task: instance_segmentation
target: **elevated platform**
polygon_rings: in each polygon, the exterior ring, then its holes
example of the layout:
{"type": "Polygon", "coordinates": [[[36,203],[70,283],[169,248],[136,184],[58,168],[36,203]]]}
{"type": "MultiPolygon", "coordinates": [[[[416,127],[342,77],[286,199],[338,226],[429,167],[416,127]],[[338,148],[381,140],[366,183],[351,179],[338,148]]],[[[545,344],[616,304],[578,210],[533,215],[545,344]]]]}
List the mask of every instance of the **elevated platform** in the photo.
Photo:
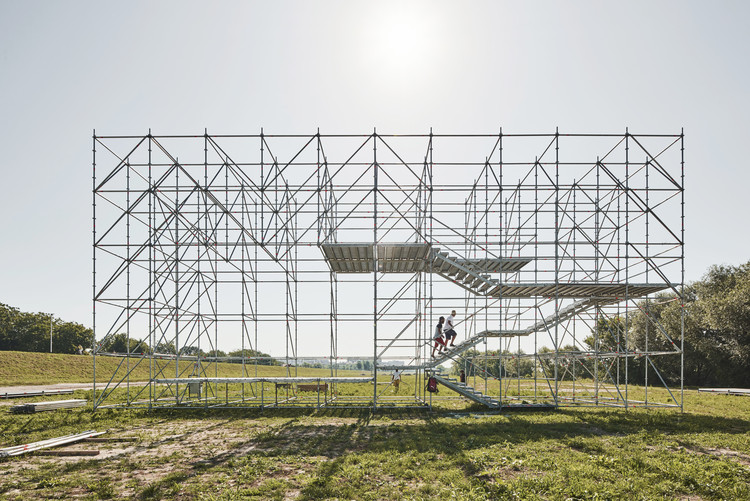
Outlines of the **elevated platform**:
{"type": "Polygon", "coordinates": [[[327,243],[319,246],[332,271],[339,273],[373,273],[375,262],[379,273],[413,273],[432,269],[436,273],[443,273],[449,275],[456,275],[464,269],[479,273],[508,273],[517,271],[532,261],[525,258],[510,258],[506,259],[494,258],[469,259],[453,258],[445,259],[448,255],[425,243],[327,243]]]}
{"type": "Polygon", "coordinates": [[[509,283],[493,277],[489,274],[516,273],[532,262],[532,258],[486,258],[468,259],[452,256],[426,243],[329,243],[320,245],[320,249],[332,271],[339,273],[372,273],[376,270],[381,273],[403,273],[432,272],[477,295],[498,298],[552,297],[565,298],[609,300],[616,302],[631,298],[639,298],[669,288],[670,284],[656,283],[537,282],[533,283],[509,283]]]}
{"type": "Polygon", "coordinates": [[[431,251],[431,246],[427,244],[380,244],[376,245],[371,243],[337,243],[333,244],[322,244],[320,247],[332,271],[339,273],[372,273],[376,262],[380,273],[415,273],[423,270],[428,262],[431,251]],[[377,251],[377,260],[375,259],[377,251]]]}

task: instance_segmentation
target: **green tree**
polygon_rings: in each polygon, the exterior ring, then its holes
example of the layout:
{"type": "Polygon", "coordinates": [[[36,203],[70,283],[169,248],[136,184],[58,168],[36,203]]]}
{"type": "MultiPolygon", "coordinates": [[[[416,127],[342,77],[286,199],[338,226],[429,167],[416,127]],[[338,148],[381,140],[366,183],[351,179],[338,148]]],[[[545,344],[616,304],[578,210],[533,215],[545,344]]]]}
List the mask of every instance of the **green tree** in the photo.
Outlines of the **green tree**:
{"type": "Polygon", "coordinates": [[[518,377],[533,377],[535,363],[533,357],[524,356],[525,354],[522,349],[512,353],[510,350],[503,350],[503,377],[517,378],[518,377]]]}
{"type": "Polygon", "coordinates": [[[127,333],[118,333],[108,337],[101,343],[100,351],[112,353],[144,353],[149,351],[148,344],[133,338],[128,339],[127,333]]]}
{"type": "MultiPolygon", "coordinates": [[[[671,294],[663,293],[652,299],[639,302],[639,310],[629,317],[629,326],[633,349],[638,351],[663,352],[675,351],[673,356],[665,355],[651,358],[641,357],[632,360],[629,369],[629,380],[638,384],[645,383],[647,370],[649,374],[649,383],[660,384],[659,375],[669,385],[678,385],[680,380],[680,356],[677,352],[680,348],[682,314],[679,301],[671,294]],[[659,371],[658,375],[654,372],[654,367],[659,371]]],[[[700,385],[715,379],[715,372],[719,367],[721,358],[714,343],[702,333],[700,327],[696,322],[697,317],[689,312],[695,309],[696,296],[689,287],[686,291],[684,365],[685,383],[689,385],[700,385]]]]}
{"type": "Polygon", "coordinates": [[[5,304],[0,304],[0,349],[5,350],[48,352],[50,348],[50,321],[53,325],[52,342],[54,353],[76,353],[79,345],[87,348],[93,345],[93,332],[80,324],[69,322],[63,322],[44,313],[27,313],[5,304]]]}
{"type": "Polygon", "coordinates": [[[174,343],[170,342],[159,342],[154,348],[154,353],[159,354],[176,354],[176,349],[174,343]]]}
{"type": "MultiPolygon", "coordinates": [[[[499,369],[498,350],[489,350],[485,353],[474,349],[469,349],[458,356],[452,366],[450,371],[454,374],[459,374],[461,370],[466,370],[466,377],[475,375],[479,376],[498,377],[499,369]]],[[[503,371],[509,371],[506,366],[503,371]]]]}
{"type": "Polygon", "coordinates": [[[702,280],[693,285],[697,297],[696,308],[700,326],[705,336],[715,343],[725,361],[720,379],[727,385],[736,385],[746,387],[750,382],[750,262],[737,266],[712,266],[702,280]]]}
{"type": "MultiPolygon", "coordinates": [[[[243,350],[239,349],[228,353],[229,357],[253,357],[253,359],[246,362],[252,364],[256,363],[259,365],[278,366],[282,364],[274,359],[270,355],[256,350],[248,349],[243,350]]],[[[232,363],[241,363],[241,360],[236,360],[232,363]]]]}
{"type": "MultiPolygon", "coordinates": [[[[745,387],[750,384],[750,282],[750,262],[737,266],[712,266],[701,280],[686,286],[684,301],[685,307],[684,318],[678,301],[673,294],[662,294],[653,300],[640,302],[640,311],[631,317],[631,336],[636,346],[641,349],[648,345],[650,351],[671,351],[679,348],[681,327],[684,320],[684,364],[685,384],[708,386],[734,386],[745,387]]],[[[680,355],[654,357],[653,361],[667,384],[678,384],[680,376],[680,355]]],[[[646,360],[638,360],[633,364],[638,369],[634,372],[639,382],[645,380],[646,360]]],[[[653,375],[649,376],[649,382],[657,377],[649,367],[653,375]]]]}
{"type": "Polygon", "coordinates": [[[196,346],[184,346],[179,349],[181,357],[182,356],[196,356],[200,355],[200,348],[196,346]]]}
{"type": "Polygon", "coordinates": [[[626,346],[626,331],[625,327],[626,323],[625,319],[619,316],[610,317],[604,316],[600,316],[597,321],[595,330],[588,337],[584,339],[584,343],[592,350],[596,350],[600,352],[611,352],[624,351],[626,346]]]}
{"type": "Polygon", "coordinates": [[[20,350],[17,335],[15,328],[16,325],[21,312],[16,308],[0,303],[0,350],[20,350]]]}
{"type": "Polygon", "coordinates": [[[94,334],[92,329],[87,328],[80,324],[71,322],[65,322],[54,325],[53,334],[53,351],[56,353],[67,353],[71,354],[78,353],[79,346],[84,348],[88,348],[92,346],[94,341],[94,334]]]}
{"type": "Polygon", "coordinates": [[[218,350],[214,349],[216,350],[211,350],[207,352],[203,352],[202,351],[201,356],[210,357],[227,357],[227,353],[222,350],[218,350]]]}
{"type": "Polygon", "coordinates": [[[10,321],[8,327],[6,341],[8,347],[3,349],[23,351],[31,351],[40,352],[49,351],[50,329],[51,316],[40,313],[30,313],[22,312],[14,308],[6,307],[10,310],[7,316],[10,321]]]}

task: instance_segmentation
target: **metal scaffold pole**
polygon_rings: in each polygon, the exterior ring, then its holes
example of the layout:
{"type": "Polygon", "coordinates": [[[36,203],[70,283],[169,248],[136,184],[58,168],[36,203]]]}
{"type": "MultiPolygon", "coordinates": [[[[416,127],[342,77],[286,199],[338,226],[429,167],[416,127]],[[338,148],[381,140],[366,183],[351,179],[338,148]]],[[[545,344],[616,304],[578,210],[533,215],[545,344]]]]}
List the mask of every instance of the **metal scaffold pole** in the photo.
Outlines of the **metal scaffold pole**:
{"type": "MultiPolygon", "coordinates": [[[[97,246],[96,229],[96,202],[97,198],[96,191],[97,186],[96,181],[96,132],[94,128],[92,135],[92,245],[92,329],[96,334],[96,298],[97,294],[96,275],[96,250],[97,246]]],[[[93,407],[95,410],[97,406],[96,371],[96,362],[97,346],[96,337],[92,342],[93,378],[93,407]]]]}
{"type": "Polygon", "coordinates": [[[378,174],[377,151],[377,134],[376,129],[373,129],[372,141],[373,143],[373,186],[372,190],[373,198],[373,254],[372,259],[373,281],[373,358],[372,366],[374,382],[373,387],[373,411],[377,409],[378,391],[377,385],[378,375],[377,365],[378,355],[377,345],[378,339],[378,264],[377,260],[378,224],[378,174]]]}

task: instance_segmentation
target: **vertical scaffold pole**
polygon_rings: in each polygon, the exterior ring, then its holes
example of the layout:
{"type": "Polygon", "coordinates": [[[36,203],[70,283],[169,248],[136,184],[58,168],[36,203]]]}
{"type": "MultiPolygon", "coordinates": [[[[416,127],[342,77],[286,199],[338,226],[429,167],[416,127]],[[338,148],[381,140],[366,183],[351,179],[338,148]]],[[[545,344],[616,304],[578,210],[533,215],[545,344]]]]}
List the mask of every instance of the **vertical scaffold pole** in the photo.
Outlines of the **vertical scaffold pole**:
{"type": "MultiPolygon", "coordinates": [[[[201,231],[200,224],[201,217],[205,221],[208,215],[207,194],[208,186],[206,181],[207,177],[208,159],[208,138],[207,129],[204,127],[204,161],[203,165],[204,177],[204,183],[202,187],[198,201],[197,219],[196,226],[199,232],[201,231]]],[[[200,359],[200,354],[201,342],[204,335],[205,324],[201,312],[201,300],[203,295],[203,291],[199,291],[197,301],[197,316],[198,328],[197,347],[198,351],[194,369],[197,368],[198,376],[202,376],[203,370],[202,363],[200,359]]],[[[207,228],[203,232],[202,242],[198,242],[198,254],[208,255],[208,242],[207,228]],[[201,243],[203,248],[201,250],[201,243]]],[[[202,285],[205,283],[201,271],[201,261],[200,256],[197,260],[197,274],[202,285]]],[[[200,176],[196,178],[200,181],[200,176]]]]}
{"type": "MultiPolygon", "coordinates": [[[[260,239],[260,245],[265,245],[265,223],[264,219],[265,195],[265,183],[264,160],[265,146],[264,141],[264,130],[261,126],[259,139],[260,145],[260,199],[259,203],[260,207],[260,229],[259,233],[260,239]]],[[[259,275],[256,275],[255,291],[255,298],[256,304],[254,328],[255,330],[256,350],[260,351],[257,341],[259,326],[259,322],[260,314],[258,308],[258,283],[259,275]]],[[[255,242],[255,257],[256,274],[259,272],[258,242],[255,242]]],[[[261,383],[261,398],[263,395],[264,384],[261,383]]],[[[257,365],[256,367],[256,377],[257,375],[257,365]]],[[[261,401],[261,409],[263,405],[261,401]]],[[[256,218],[257,220],[257,211],[256,218]]]]}
{"type": "MultiPolygon", "coordinates": [[[[649,206],[649,168],[650,160],[646,156],[645,169],[645,204],[647,209],[645,216],[645,232],[646,258],[647,264],[645,268],[645,282],[649,284],[649,267],[648,263],[649,257],[649,217],[650,213],[649,206]]],[[[647,317],[645,324],[645,353],[644,376],[644,390],[645,394],[644,398],[645,404],[648,408],[648,381],[649,349],[650,321],[647,317]]],[[[646,316],[650,318],[650,300],[648,295],[645,300],[646,308],[646,316]]]]}
{"type": "MultiPolygon", "coordinates": [[[[595,271],[595,282],[599,284],[600,274],[600,268],[599,261],[600,249],[599,250],[600,241],[600,158],[597,156],[596,169],[595,225],[595,257],[594,261],[595,271]]],[[[595,405],[599,405],[599,362],[599,323],[601,312],[601,306],[596,304],[595,309],[594,340],[594,352],[593,356],[594,364],[594,393],[595,405]]]]}
{"type": "MultiPolygon", "coordinates": [[[[260,351],[258,344],[258,300],[259,302],[258,291],[258,244],[254,243],[253,247],[254,251],[253,261],[254,267],[253,275],[254,291],[253,326],[254,324],[254,345],[256,352],[256,357],[254,365],[254,376],[257,377],[258,373],[258,361],[257,356],[259,355],[260,351]]],[[[258,226],[258,214],[257,201],[254,200],[253,204],[255,227],[257,232],[258,226]]],[[[254,391],[257,396],[257,382],[254,391]]]]}
{"type": "Polygon", "coordinates": [[[295,376],[298,375],[298,319],[298,287],[298,274],[299,260],[298,253],[299,245],[297,245],[298,217],[298,211],[297,200],[293,198],[293,208],[294,210],[292,218],[293,223],[291,232],[292,244],[294,247],[293,262],[294,276],[293,274],[294,286],[294,300],[293,304],[294,312],[294,344],[295,366],[295,376]]]}
{"type": "Polygon", "coordinates": [[[377,235],[378,199],[377,195],[378,191],[378,175],[377,152],[377,136],[376,129],[374,129],[372,138],[373,142],[373,243],[373,338],[373,374],[374,378],[373,387],[373,412],[377,407],[377,342],[378,338],[377,334],[377,307],[378,303],[377,296],[378,287],[377,254],[377,235]]]}
{"type": "Polygon", "coordinates": [[[625,323],[622,342],[624,350],[625,394],[625,408],[628,409],[629,388],[628,379],[628,371],[629,367],[628,360],[628,341],[629,303],[629,271],[630,267],[629,250],[629,230],[631,218],[629,210],[629,200],[630,196],[629,181],[629,140],[630,136],[627,126],[625,138],[626,142],[625,151],[625,323]]]}
{"type": "MultiPolygon", "coordinates": [[[[503,221],[503,206],[504,202],[503,197],[503,134],[502,127],[500,127],[498,142],[499,166],[498,181],[499,185],[498,208],[499,225],[498,236],[498,245],[499,243],[498,254],[500,263],[499,286],[500,284],[498,295],[499,315],[498,320],[499,326],[499,330],[503,331],[505,313],[503,305],[503,296],[502,291],[506,276],[503,272],[504,242],[505,235],[503,221]]],[[[498,381],[499,387],[498,402],[502,408],[503,401],[502,349],[498,360],[498,381]]]]}
{"type": "Polygon", "coordinates": [[[96,390],[96,297],[96,205],[96,132],[93,128],[92,137],[92,245],[92,304],[92,327],[94,334],[94,338],[92,342],[93,366],[93,407],[95,411],[97,405],[96,390]]]}
{"type": "MultiPolygon", "coordinates": [[[[429,243],[434,246],[433,225],[434,227],[433,210],[433,198],[434,190],[433,186],[434,172],[434,139],[432,126],[430,129],[429,153],[428,172],[428,190],[429,200],[428,204],[429,218],[429,243]]],[[[429,291],[427,307],[429,308],[429,324],[426,326],[425,339],[432,340],[432,334],[431,330],[434,324],[433,311],[433,268],[434,260],[431,255],[429,270],[429,291]]],[[[422,392],[423,400],[425,396],[425,387],[423,381],[419,381],[422,392]]],[[[432,407],[432,393],[430,393],[429,400],[430,410],[432,407]]],[[[428,345],[426,352],[431,351],[428,345]]]]}
{"type": "MultiPolygon", "coordinates": [[[[179,283],[180,279],[179,274],[179,265],[180,261],[179,246],[179,219],[178,214],[180,209],[179,204],[179,159],[176,157],[175,166],[175,213],[174,217],[175,225],[174,247],[175,293],[175,309],[174,313],[175,335],[175,378],[179,378],[179,363],[180,357],[179,334],[179,316],[180,310],[179,297],[179,283]]],[[[175,402],[179,406],[179,384],[175,384],[175,402]]]]}
{"type": "MultiPolygon", "coordinates": [[[[247,258],[246,248],[245,217],[248,205],[245,196],[245,188],[242,182],[240,186],[241,214],[241,226],[240,230],[241,246],[241,272],[241,321],[240,326],[241,338],[241,351],[242,377],[247,377],[247,369],[246,362],[248,353],[246,351],[246,338],[248,334],[246,326],[246,313],[245,304],[248,299],[247,282],[245,267],[245,262],[247,258]]],[[[245,398],[245,383],[243,382],[241,386],[241,399],[244,404],[245,398]]]]}
{"type": "MultiPolygon", "coordinates": [[[[489,191],[490,187],[490,160],[487,156],[484,165],[484,259],[490,259],[490,195],[489,191]]],[[[489,296],[484,296],[484,331],[490,331],[490,300],[489,296]]],[[[490,375],[486,369],[491,366],[485,361],[485,376],[484,381],[485,393],[490,394],[489,390],[489,379],[490,375]]],[[[484,355],[488,356],[488,344],[486,336],[484,339],[484,355]]],[[[503,351],[503,338],[498,338],[498,345],[501,355],[503,351]]],[[[474,299],[474,304],[476,305],[477,297],[475,294],[474,299]]],[[[476,311],[476,306],[474,306],[474,311],[476,311]]],[[[464,317],[466,316],[466,312],[464,312],[464,317]]]]}
{"type": "MultiPolygon", "coordinates": [[[[127,355],[126,362],[126,373],[127,377],[126,386],[126,402],[130,405],[130,333],[131,301],[130,288],[131,284],[130,267],[128,264],[126,272],[126,351],[127,355]]],[[[129,158],[126,163],[126,242],[126,262],[130,264],[130,230],[131,218],[130,195],[130,172],[131,168],[129,158]]]]}
{"type": "MultiPolygon", "coordinates": [[[[148,140],[148,190],[149,224],[148,222],[149,232],[148,262],[149,268],[149,306],[148,310],[149,316],[149,348],[152,354],[155,348],[154,343],[154,313],[153,309],[154,299],[154,232],[153,227],[154,223],[153,210],[153,202],[154,193],[152,183],[152,139],[151,130],[149,127],[148,140]]],[[[148,407],[150,412],[152,408],[155,390],[153,380],[154,376],[153,371],[153,354],[149,358],[149,402],[148,407]]]]}
{"type": "Polygon", "coordinates": [[[681,255],[680,259],[681,263],[681,282],[680,286],[681,322],[681,342],[680,355],[681,359],[680,380],[680,410],[684,413],[684,341],[685,319],[685,297],[684,293],[685,271],[685,253],[684,249],[685,243],[685,197],[684,192],[685,188],[684,157],[684,129],[682,127],[680,137],[680,152],[681,158],[680,162],[681,174],[681,255]]]}
{"type": "MultiPolygon", "coordinates": [[[[554,231],[555,253],[555,318],[559,317],[560,308],[559,297],[559,282],[560,278],[559,274],[560,266],[559,255],[560,239],[560,221],[559,212],[560,208],[559,191],[559,131],[556,126],[555,139],[555,227],[554,231]]],[[[559,322],[555,322],[555,369],[554,373],[555,377],[555,393],[554,398],[556,407],[559,406],[559,379],[558,375],[559,353],[560,348],[559,343],[559,322]]]]}

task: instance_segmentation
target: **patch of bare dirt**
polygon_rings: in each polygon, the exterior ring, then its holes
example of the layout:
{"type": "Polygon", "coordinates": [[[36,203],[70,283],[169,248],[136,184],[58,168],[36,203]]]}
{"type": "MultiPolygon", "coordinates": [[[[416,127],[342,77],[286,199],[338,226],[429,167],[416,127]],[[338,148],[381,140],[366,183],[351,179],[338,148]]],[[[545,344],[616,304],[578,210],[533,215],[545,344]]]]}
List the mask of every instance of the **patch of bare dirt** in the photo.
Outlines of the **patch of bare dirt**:
{"type": "Polygon", "coordinates": [[[706,448],[698,446],[681,446],[686,450],[693,453],[725,458],[738,463],[744,466],[750,466],[750,455],[749,455],[726,448],[716,448],[708,447],[706,448]]]}
{"type": "MultiPolygon", "coordinates": [[[[162,481],[171,474],[178,473],[184,474],[188,486],[192,477],[200,477],[212,468],[223,465],[234,458],[243,457],[257,450],[283,449],[285,444],[312,444],[313,448],[319,439],[328,439],[334,434],[341,435],[341,440],[337,439],[325,446],[325,452],[309,456],[306,461],[279,465],[260,481],[271,477],[288,480],[313,472],[321,463],[330,459],[330,453],[339,456],[352,449],[350,440],[355,444],[360,441],[353,437],[361,431],[347,427],[357,420],[341,419],[334,423],[298,426],[292,421],[279,426],[261,422],[220,420],[170,421],[157,422],[131,430],[110,431],[110,437],[137,437],[137,442],[84,442],[68,445],[65,449],[89,450],[96,449],[100,451],[100,455],[87,457],[75,456],[64,457],[24,456],[0,466],[0,474],[9,479],[26,477],[30,474],[53,463],[61,465],[61,473],[79,475],[83,478],[104,479],[109,481],[119,496],[135,496],[143,487],[162,481]]],[[[91,494],[84,483],[64,492],[66,498],[91,494]]],[[[291,489],[286,495],[287,500],[299,497],[300,490],[291,489]]],[[[212,478],[220,478],[225,474],[218,469],[212,478]]],[[[226,482],[233,484],[234,480],[227,478],[226,482]]]]}
{"type": "Polygon", "coordinates": [[[730,449],[724,448],[709,448],[705,450],[710,454],[717,456],[725,457],[735,461],[745,466],[750,466],[750,456],[730,449]]]}

